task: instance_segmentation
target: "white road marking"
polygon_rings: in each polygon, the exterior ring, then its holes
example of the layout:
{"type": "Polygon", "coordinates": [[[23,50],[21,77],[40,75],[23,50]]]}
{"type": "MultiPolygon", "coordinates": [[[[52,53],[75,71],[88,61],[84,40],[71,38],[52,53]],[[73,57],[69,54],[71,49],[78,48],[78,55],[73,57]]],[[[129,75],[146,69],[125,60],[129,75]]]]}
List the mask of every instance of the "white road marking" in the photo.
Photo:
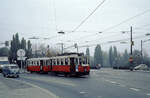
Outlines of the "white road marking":
{"type": "Polygon", "coordinates": [[[135,88],[129,88],[132,90],[137,91],[141,91],[139,89],[135,88]]]}
{"type": "Polygon", "coordinates": [[[145,94],[149,96],[150,96],[150,93],[145,94]]]}
{"type": "Polygon", "coordinates": [[[52,98],[60,98],[51,92],[45,89],[38,86],[24,81],[12,79],[12,80],[20,82],[31,86],[41,90],[42,91],[46,93],[50,96],[52,96],[52,98]]]}
{"type": "Polygon", "coordinates": [[[81,91],[80,94],[84,94],[88,92],[81,91]]]}
{"type": "Polygon", "coordinates": [[[111,81],[109,81],[113,84],[117,84],[117,82],[111,81]]]}

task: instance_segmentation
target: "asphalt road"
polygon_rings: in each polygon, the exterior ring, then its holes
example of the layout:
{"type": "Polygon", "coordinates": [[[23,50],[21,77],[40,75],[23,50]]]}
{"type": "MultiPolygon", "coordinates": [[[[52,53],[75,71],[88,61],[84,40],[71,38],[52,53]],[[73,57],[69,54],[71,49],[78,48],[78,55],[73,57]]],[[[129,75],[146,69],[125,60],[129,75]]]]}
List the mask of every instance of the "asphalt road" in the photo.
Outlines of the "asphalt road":
{"type": "MultiPolygon", "coordinates": [[[[99,70],[91,70],[90,76],[78,77],[67,77],[67,78],[61,75],[57,76],[50,74],[37,74],[35,73],[31,74],[29,73],[21,74],[20,78],[16,78],[14,79],[10,78],[6,79],[1,76],[3,75],[0,75],[0,82],[8,86],[10,90],[17,89],[23,89],[30,88],[34,87],[36,90],[39,89],[41,90],[39,92],[44,92],[40,94],[40,96],[43,96],[49,93],[50,93],[47,98],[96,98],[150,98],[150,72],[134,71],[132,72],[130,71],[106,69],[101,69],[99,70]],[[19,86],[19,83],[23,83],[24,85],[19,86]],[[11,81],[15,81],[16,82],[11,82],[11,81]],[[16,86],[11,86],[11,85],[15,85],[16,86]]],[[[40,93],[35,93],[38,97],[40,93]]],[[[34,93],[32,93],[33,89],[30,93],[34,95],[34,93]]],[[[32,98],[34,97],[29,97],[32,98]]]]}

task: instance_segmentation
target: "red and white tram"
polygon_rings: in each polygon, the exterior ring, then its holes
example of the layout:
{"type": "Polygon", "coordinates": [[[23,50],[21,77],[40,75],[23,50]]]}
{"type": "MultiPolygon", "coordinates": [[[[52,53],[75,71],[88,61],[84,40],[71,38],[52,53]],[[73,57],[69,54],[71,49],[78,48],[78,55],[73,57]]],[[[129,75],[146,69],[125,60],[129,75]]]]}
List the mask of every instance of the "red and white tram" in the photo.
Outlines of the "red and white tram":
{"type": "Polygon", "coordinates": [[[89,75],[90,71],[90,67],[89,65],[87,56],[82,55],[84,54],[74,53],[67,53],[65,54],[53,57],[47,58],[32,58],[27,60],[27,70],[31,72],[45,72],[45,73],[49,72],[53,72],[57,74],[58,73],[62,73],[66,75],[66,76],[69,75],[89,75]]]}

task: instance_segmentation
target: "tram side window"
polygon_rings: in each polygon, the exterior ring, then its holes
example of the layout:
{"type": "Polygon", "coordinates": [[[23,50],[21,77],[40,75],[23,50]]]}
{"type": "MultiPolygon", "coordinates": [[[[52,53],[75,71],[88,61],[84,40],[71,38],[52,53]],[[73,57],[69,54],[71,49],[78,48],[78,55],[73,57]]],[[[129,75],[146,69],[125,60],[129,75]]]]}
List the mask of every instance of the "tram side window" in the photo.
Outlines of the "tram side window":
{"type": "Polygon", "coordinates": [[[78,58],[75,58],[74,61],[75,64],[78,65],[78,58]]]}
{"type": "Polygon", "coordinates": [[[50,61],[48,60],[46,60],[46,66],[50,65],[50,61]]]}
{"type": "Polygon", "coordinates": [[[34,65],[34,62],[32,60],[32,65],[34,65]]]}
{"type": "Polygon", "coordinates": [[[65,58],[65,65],[68,65],[68,58],[65,58]]]}
{"type": "Polygon", "coordinates": [[[37,66],[39,66],[39,61],[37,61],[37,66]]]}
{"type": "Polygon", "coordinates": [[[53,65],[56,65],[56,62],[55,61],[57,60],[53,59],[53,65]]]}
{"type": "Polygon", "coordinates": [[[82,62],[82,59],[80,57],[79,59],[79,63],[81,66],[82,62]]]}
{"type": "Polygon", "coordinates": [[[83,58],[83,64],[87,64],[87,58],[83,58]]]}
{"type": "Polygon", "coordinates": [[[33,65],[36,66],[36,61],[35,62],[34,60],[33,65]]]}
{"type": "Polygon", "coordinates": [[[86,64],[86,60],[87,59],[83,58],[83,64],[86,64]]]}
{"type": "Polygon", "coordinates": [[[30,65],[32,65],[32,61],[30,61],[30,65]]]}
{"type": "Polygon", "coordinates": [[[64,65],[63,59],[61,59],[61,65],[64,65]]]}
{"type": "Polygon", "coordinates": [[[48,66],[49,65],[49,61],[47,59],[46,61],[46,66],[48,66]]]}
{"type": "Polygon", "coordinates": [[[50,59],[50,65],[52,65],[52,59],[50,59]]]}
{"type": "Polygon", "coordinates": [[[56,59],[57,64],[55,65],[59,65],[59,59],[56,59]]]}

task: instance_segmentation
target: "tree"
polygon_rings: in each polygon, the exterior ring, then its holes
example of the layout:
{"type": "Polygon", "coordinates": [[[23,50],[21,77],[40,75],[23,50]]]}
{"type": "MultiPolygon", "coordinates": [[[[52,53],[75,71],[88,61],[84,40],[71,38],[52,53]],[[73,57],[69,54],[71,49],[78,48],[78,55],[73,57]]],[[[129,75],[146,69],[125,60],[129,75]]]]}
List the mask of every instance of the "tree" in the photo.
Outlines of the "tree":
{"type": "Polygon", "coordinates": [[[110,67],[109,59],[109,55],[108,52],[103,52],[103,67],[110,67]]]}
{"type": "Polygon", "coordinates": [[[19,36],[17,32],[14,36],[13,34],[13,37],[11,41],[11,44],[9,54],[9,59],[11,63],[15,61],[17,61],[17,51],[20,49],[24,49],[26,51],[26,55],[27,57],[31,57],[32,56],[32,52],[31,43],[29,40],[26,46],[26,41],[23,37],[21,41],[19,40],[19,36]]]}
{"type": "Polygon", "coordinates": [[[113,51],[113,56],[112,61],[113,59],[113,65],[117,65],[117,60],[118,62],[117,58],[118,60],[118,55],[116,46],[112,47],[114,48],[113,51]]]}
{"type": "Polygon", "coordinates": [[[9,45],[9,41],[5,41],[5,47],[8,47],[9,45]]]}
{"type": "Polygon", "coordinates": [[[13,40],[12,38],[11,44],[9,56],[9,58],[11,61],[9,62],[15,62],[13,61],[17,60],[17,50],[20,49],[20,45],[19,36],[17,32],[14,36],[13,34],[13,40]]]}
{"type": "Polygon", "coordinates": [[[0,56],[8,56],[9,54],[9,49],[7,47],[3,47],[1,48],[0,49],[0,56]]]}
{"type": "Polygon", "coordinates": [[[27,58],[31,58],[32,56],[32,45],[29,39],[27,43],[27,47],[26,54],[27,58]]]}
{"type": "Polygon", "coordinates": [[[90,59],[90,52],[88,47],[86,50],[86,56],[88,57],[88,61],[90,65],[91,64],[90,59]]]}
{"type": "Polygon", "coordinates": [[[103,66],[103,54],[101,48],[100,44],[99,46],[98,44],[95,49],[94,58],[94,63],[95,65],[100,64],[103,66]]]}
{"type": "Polygon", "coordinates": [[[109,50],[109,62],[112,68],[113,62],[113,56],[112,45],[109,50]]]}
{"type": "Polygon", "coordinates": [[[25,50],[26,52],[26,40],[23,38],[22,38],[20,46],[20,48],[25,50]]]}

